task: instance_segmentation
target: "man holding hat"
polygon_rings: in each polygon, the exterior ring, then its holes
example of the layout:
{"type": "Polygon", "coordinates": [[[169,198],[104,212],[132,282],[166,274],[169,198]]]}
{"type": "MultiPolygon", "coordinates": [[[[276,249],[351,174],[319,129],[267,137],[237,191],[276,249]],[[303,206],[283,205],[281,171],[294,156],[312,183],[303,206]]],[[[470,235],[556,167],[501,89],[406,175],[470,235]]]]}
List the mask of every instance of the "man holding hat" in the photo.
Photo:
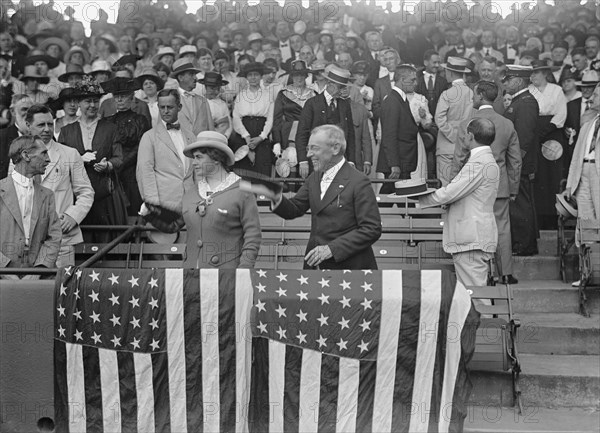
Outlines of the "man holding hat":
{"type": "Polygon", "coordinates": [[[179,86],[178,90],[182,107],[179,113],[179,118],[181,122],[186,128],[190,129],[194,135],[207,130],[214,130],[213,120],[207,100],[203,97],[193,92],[196,86],[196,74],[202,71],[195,68],[193,64],[187,59],[183,58],[177,60],[173,65],[172,77],[177,79],[179,86]]]}
{"type": "Polygon", "coordinates": [[[307,150],[308,143],[311,132],[315,127],[327,124],[339,126],[344,132],[347,145],[345,155],[349,162],[354,163],[355,159],[355,146],[354,127],[350,105],[348,100],[340,99],[340,88],[351,83],[351,73],[333,64],[326,67],[323,76],[329,81],[323,93],[308,99],[302,110],[296,136],[296,147],[299,164],[299,173],[305,179],[310,171],[307,150]]]}
{"type": "Polygon", "coordinates": [[[532,70],[532,66],[508,65],[503,82],[506,92],[512,96],[512,102],[503,115],[513,122],[519,141],[522,158],[521,176],[519,182],[519,189],[516,199],[510,205],[511,234],[513,247],[513,255],[534,255],[538,253],[537,241],[538,231],[534,205],[533,182],[537,169],[537,164],[539,140],[536,128],[539,115],[539,103],[528,90],[532,70]]]}
{"type": "Polygon", "coordinates": [[[446,64],[441,65],[446,69],[446,79],[452,86],[441,94],[435,113],[435,123],[439,127],[436,145],[436,160],[437,178],[442,182],[442,186],[447,185],[451,179],[452,164],[454,153],[458,140],[458,132],[460,124],[471,117],[473,109],[473,92],[465,81],[466,74],[472,73],[468,66],[468,59],[450,56],[446,64]]]}

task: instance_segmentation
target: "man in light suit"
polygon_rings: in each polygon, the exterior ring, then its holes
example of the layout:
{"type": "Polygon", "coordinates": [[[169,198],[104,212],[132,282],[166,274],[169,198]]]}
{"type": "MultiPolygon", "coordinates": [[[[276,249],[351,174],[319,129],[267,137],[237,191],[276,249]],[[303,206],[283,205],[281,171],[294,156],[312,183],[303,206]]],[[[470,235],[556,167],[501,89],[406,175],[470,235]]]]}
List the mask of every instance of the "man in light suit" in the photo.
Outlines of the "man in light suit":
{"type": "Polygon", "coordinates": [[[184,155],[183,148],[195,141],[195,135],[178,121],[180,111],[182,107],[178,90],[174,89],[162,89],[158,95],[158,104],[160,119],[155,126],[143,135],[139,145],[136,174],[137,181],[141,196],[144,202],[171,210],[181,212],[184,189],[184,180],[191,166],[191,160],[184,155]]]}
{"type": "MultiPolygon", "coordinates": [[[[10,176],[0,180],[0,244],[0,268],[19,268],[38,267],[53,268],[56,263],[61,241],[61,227],[56,212],[53,193],[32,179],[38,175],[42,175],[50,161],[46,147],[39,137],[22,136],[15,139],[10,146],[9,155],[15,166],[10,176]]],[[[3,275],[2,279],[18,279],[17,275],[3,275]]],[[[36,279],[40,276],[26,276],[22,278],[36,279]]]]}
{"type": "Polygon", "coordinates": [[[178,90],[182,107],[179,113],[179,119],[182,125],[196,135],[203,131],[210,130],[214,130],[214,126],[208,102],[204,97],[192,92],[196,87],[196,74],[202,71],[195,69],[188,59],[183,58],[177,60],[173,65],[172,77],[178,80],[179,86],[178,90]]]}
{"type": "MultiPolygon", "coordinates": [[[[494,213],[498,230],[498,242],[496,254],[496,262],[498,273],[502,278],[502,283],[517,284],[518,280],[512,275],[513,269],[512,246],[509,207],[509,202],[515,200],[519,190],[519,183],[522,163],[520,147],[517,134],[512,123],[494,110],[493,103],[497,97],[499,90],[495,83],[484,81],[480,81],[474,86],[473,105],[476,110],[472,118],[486,118],[494,124],[496,133],[494,142],[490,146],[500,171],[500,180],[497,197],[494,203],[494,213]]],[[[459,144],[455,150],[452,179],[456,176],[459,170],[467,160],[469,149],[465,140],[468,121],[465,121],[459,135],[459,144]]]]}
{"type": "Polygon", "coordinates": [[[490,146],[495,138],[495,126],[490,120],[483,118],[475,118],[468,124],[465,141],[470,151],[470,156],[466,164],[454,179],[446,186],[430,194],[419,197],[419,205],[423,208],[444,205],[448,206],[443,225],[443,250],[452,255],[458,279],[466,286],[485,286],[487,282],[488,262],[496,250],[498,234],[493,210],[500,179],[499,169],[490,146]]]}
{"type": "Polygon", "coordinates": [[[42,105],[33,105],[26,114],[26,121],[31,135],[40,137],[47,149],[50,161],[41,178],[41,185],[54,192],[56,211],[59,217],[62,236],[61,244],[56,266],[61,267],[73,266],[75,262],[74,246],[83,242],[82,232],[79,226],[89,211],[94,201],[94,191],[85,170],[83,161],[77,150],[54,141],[54,120],[50,108],[42,105]]]}
{"type": "Polygon", "coordinates": [[[305,269],[378,269],[371,246],[381,236],[381,220],[375,195],[368,178],[349,164],[344,157],[346,142],[343,130],[335,125],[322,125],[314,129],[309,140],[308,155],[313,162],[315,170],[306,180],[296,195],[291,200],[284,197],[280,191],[275,191],[262,185],[252,185],[245,188],[257,194],[264,195],[272,201],[274,213],[286,219],[293,219],[301,216],[311,209],[311,233],[307,247],[304,265],[305,269]]]}
{"type": "Polygon", "coordinates": [[[467,66],[467,59],[456,57],[449,57],[448,63],[443,65],[446,70],[447,81],[451,83],[451,87],[442,93],[435,112],[435,122],[439,129],[436,145],[436,160],[437,176],[444,186],[450,183],[453,157],[458,138],[458,130],[461,123],[472,116],[473,102],[473,93],[465,81],[465,76],[472,71],[467,66]]]}

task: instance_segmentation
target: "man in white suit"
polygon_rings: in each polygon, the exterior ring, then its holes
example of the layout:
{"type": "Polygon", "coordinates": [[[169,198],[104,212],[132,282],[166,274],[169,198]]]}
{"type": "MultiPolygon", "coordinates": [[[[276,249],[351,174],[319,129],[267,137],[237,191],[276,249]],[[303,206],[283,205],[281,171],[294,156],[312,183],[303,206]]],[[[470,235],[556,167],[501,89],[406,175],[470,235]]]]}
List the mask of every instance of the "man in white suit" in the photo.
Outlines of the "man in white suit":
{"type": "Polygon", "coordinates": [[[54,120],[50,108],[43,105],[34,105],[29,108],[25,117],[27,126],[31,135],[41,137],[48,151],[50,162],[41,178],[41,185],[54,192],[54,199],[62,233],[62,237],[56,267],[74,266],[75,262],[75,255],[74,246],[83,242],[82,232],[79,226],[88,213],[94,201],[94,190],[86,173],[83,161],[77,150],[54,141],[54,120]]]}
{"type": "Polygon", "coordinates": [[[446,186],[430,194],[419,197],[419,203],[422,208],[444,205],[448,206],[447,212],[444,218],[443,239],[443,250],[452,255],[457,277],[464,285],[485,286],[487,282],[488,262],[496,251],[498,234],[494,213],[494,204],[496,199],[500,177],[499,169],[490,146],[495,138],[495,126],[490,120],[483,118],[475,118],[468,124],[465,141],[470,151],[470,157],[456,177],[446,186]]]}
{"type": "Polygon", "coordinates": [[[145,203],[163,207],[169,210],[181,212],[182,202],[184,191],[184,179],[191,166],[191,160],[184,155],[183,148],[195,141],[195,135],[177,120],[182,107],[179,92],[175,89],[162,89],[158,95],[158,105],[160,117],[155,126],[143,135],[139,145],[136,176],[141,196],[145,203]]]}

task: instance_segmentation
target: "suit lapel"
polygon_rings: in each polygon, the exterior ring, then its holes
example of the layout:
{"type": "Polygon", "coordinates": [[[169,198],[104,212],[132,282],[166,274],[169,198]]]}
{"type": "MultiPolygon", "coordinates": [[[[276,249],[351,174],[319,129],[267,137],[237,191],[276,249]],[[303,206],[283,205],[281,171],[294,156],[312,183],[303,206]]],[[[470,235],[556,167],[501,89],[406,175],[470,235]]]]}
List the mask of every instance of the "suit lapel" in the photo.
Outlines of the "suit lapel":
{"type": "Polygon", "coordinates": [[[159,121],[156,126],[157,130],[157,135],[160,142],[165,143],[168,148],[176,155],[179,160],[180,157],[179,153],[177,150],[172,140],[170,135],[165,127],[161,121],[159,121]]]}
{"type": "Polygon", "coordinates": [[[23,233],[25,234],[22,218],[20,211],[18,200],[14,184],[10,176],[3,180],[0,184],[0,194],[7,207],[11,213],[17,224],[23,233]]]}
{"type": "Polygon", "coordinates": [[[61,154],[58,149],[58,145],[52,140],[48,153],[51,161],[46,168],[45,172],[41,178],[42,182],[43,182],[57,166],[61,156],[61,154]]]}
{"type": "Polygon", "coordinates": [[[30,224],[30,229],[29,238],[32,239],[33,237],[33,233],[35,229],[40,213],[40,209],[42,205],[42,196],[41,185],[34,183],[34,191],[32,207],[32,212],[30,224]]]}
{"type": "MultiPolygon", "coordinates": [[[[315,213],[319,213],[343,192],[349,176],[348,170],[352,169],[346,161],[338,172],[329,186],[323,198],[320,202],[315,213]]],[[[320,180],[318,190],[319,194],[321,193],[320,188],[320,180]]]]}

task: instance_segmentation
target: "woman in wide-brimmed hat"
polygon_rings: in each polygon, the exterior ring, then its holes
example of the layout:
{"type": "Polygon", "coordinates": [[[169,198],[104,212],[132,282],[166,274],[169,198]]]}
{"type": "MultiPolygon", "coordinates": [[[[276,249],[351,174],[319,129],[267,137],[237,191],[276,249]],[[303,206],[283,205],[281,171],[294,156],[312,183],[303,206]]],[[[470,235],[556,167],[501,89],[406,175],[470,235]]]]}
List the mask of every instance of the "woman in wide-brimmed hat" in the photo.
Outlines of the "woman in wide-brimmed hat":
{"type": "Polygon", "coordinates": [[[76,89],[72,87],[68,87],[61,90],[59,97],[51,102],[50,106],[56,114],[57,113],[62,110],[65,114],[63,116],[55,120],[54,129],[54,133],[57,140],[60,135],[60,132],[63,127],[79,120],[79,116],[77,114],[79,107],[79,102],[76,89]]]}
{"type": "Polygon", "coordinates": [[[24,68],[24,72],[18,85],[16,86],[15,93],[20,93],[25,94],[31,98],[35,103],[45,105],[50,98],[50,94],[44,91],[39,87],[42,85],[47,85],[50,80],[48,76],[40,74],[37,67],[34,65],[26,65],[24,68]]]}
{"type": "MultiPolygon", "coordinates": [[[[94,202],[82,224],[93,225],[119,225],[127,223],[126,200],[119,180],[114,173],[123,163],[123,153],[119,133],[117,127],[111,120],[99,117],[99,106],[100,98],[104,92],[98,82],[87,75],[82,82],[76,84],[75,91],[70,97],[78,100],[81,116],[78,121],[62,127],[58,141],[79,151],[83,159],[86,171],[95,192],[94,202]]],[[[108,232],[89,232],[84,234],[84,241],[89,242],[97,242],[104,243],[110,241],[112,235],[108,232]]]]}
{"type": "Polygon", "coordinates": [[[96,58],[102,60],[107,61],[111,66],[118,58],[118,51],[117,40],[113,35],[108,33],[104,33],[96,38],[95,42],[96,54],[96,58]]]}
{"type": "MultiPolygon", "coordinates": [[[[309,69],[304,61],[300,60],[296,60],[291,63],[291,67],[289,73],[291,77],[291,83],[279,92],[275,101],[273,128],[274,152],[276,156],[281,157],[284,151],[290,147],[294,147],[296,133],[302,110],[307,100],[315,95],[315,92],[306,86],[306,78],[310,75],[320,72],[309,69]]],[[[276,167],[279,175],[285,177],[289,176],[296,168],[290,164],[287,157],[285,160],[276,162],[276,167]]],[[[286,155],[293,151],[289,150],[286,155]]]]}
{"type": "MultiPolygon", "coordinates": [[[[548,75],[551,74],[549,65],[543,60],[532,61],[531,83],[528,91],[537,99],[539,106],[538,133],[540,146],[550,140],[555,140],[563,146],[563,151],[566,146],[565,137],[562,130],[567,116],[567,101],[561,87],[548,81],[548,75]]],[[[555,195],[559,190],[559,185],[563,175],[563,157],[553,160],[540,156],[538,160],[538,169],[534,186],[535,205],[540,229],[556,229],[556,214],[554,206],[555,195]]]]}
{"type": "Polygon", "coordinates": [[[212,117],[216,132],[217,131],[229,138],[233,129],[229,106],[220,96],[222,93],[222,88],[229,84],[228,80],[224,80],[222,74],[212,71],[206,73],[202,79],[198,80],[198,83],[205,87],[205,96],[209,104],[212,117]]]}
{"type": "Polygon", "coordinates": [[[164,88],[165,84],[154,68],[145,68],[142,72],[136,79],[138,82],[140,90],[136,91],[136,97],[141,100],[146,102],[148,105],[152,119],[152,125],[155,125],[160,117],[158,107],[157,96],[158,92],[164,88]]]}
{"type": "Polygon", "coordinates": [[[75,64],[79,65],[83,68],[86,73],[90,71],[90,56],[88,51],[78,46],[73,46],[64,54],[63,62],[67,65],[71,64],[75,64]]]}
{"type": "Polygon", "coordinates": [[[268,140],[273,124],[273,112],[274,106],[269,90],[261,87],[261,80],[266,68],[262,63],[255,62],[247,64],[238,75],[248,80],[248,87],[241,89],[234,103],[233,114],[233,123],[234,133],[230,140],[232,148],[235,150],[248,145],[249,151],[246,157],[237,162],[237,166],[244,169],[252,170],[270,177],[272,165],[272,143],[268,140]]]}
{"type": "Polygon", "coordinates": [[[577,81],[579,81],[581,75],[577,68],[573,66],[569,65],[565,65],[561,72],[559,83],[563,90],[567,103],[575,99],[581,98],[582,94],[577,88],[577,81]]]}
{"type": "Polygon", "coordinates": [[[257,257],[261,242],[261,235],[258,211],[254,194],[239,190],[240,177],[231,171],[234,161],[234,154],[228,145],[227,137],[215,131],[206,131],[198,134],[197,141],[185,147],[184,154],[192,160],[193,172],[187,175],[192,178],[192,182],[186,182],[183,200],[183,216],[173,222],[161,219],[153,206],[147,206],[150,212],[143,218],[162,231],[169,233],[177,232],[185,225],[187,232],[186,259],[183,268],[222,268],[226,269],[245,268],[253,268],[257,257]]]}

